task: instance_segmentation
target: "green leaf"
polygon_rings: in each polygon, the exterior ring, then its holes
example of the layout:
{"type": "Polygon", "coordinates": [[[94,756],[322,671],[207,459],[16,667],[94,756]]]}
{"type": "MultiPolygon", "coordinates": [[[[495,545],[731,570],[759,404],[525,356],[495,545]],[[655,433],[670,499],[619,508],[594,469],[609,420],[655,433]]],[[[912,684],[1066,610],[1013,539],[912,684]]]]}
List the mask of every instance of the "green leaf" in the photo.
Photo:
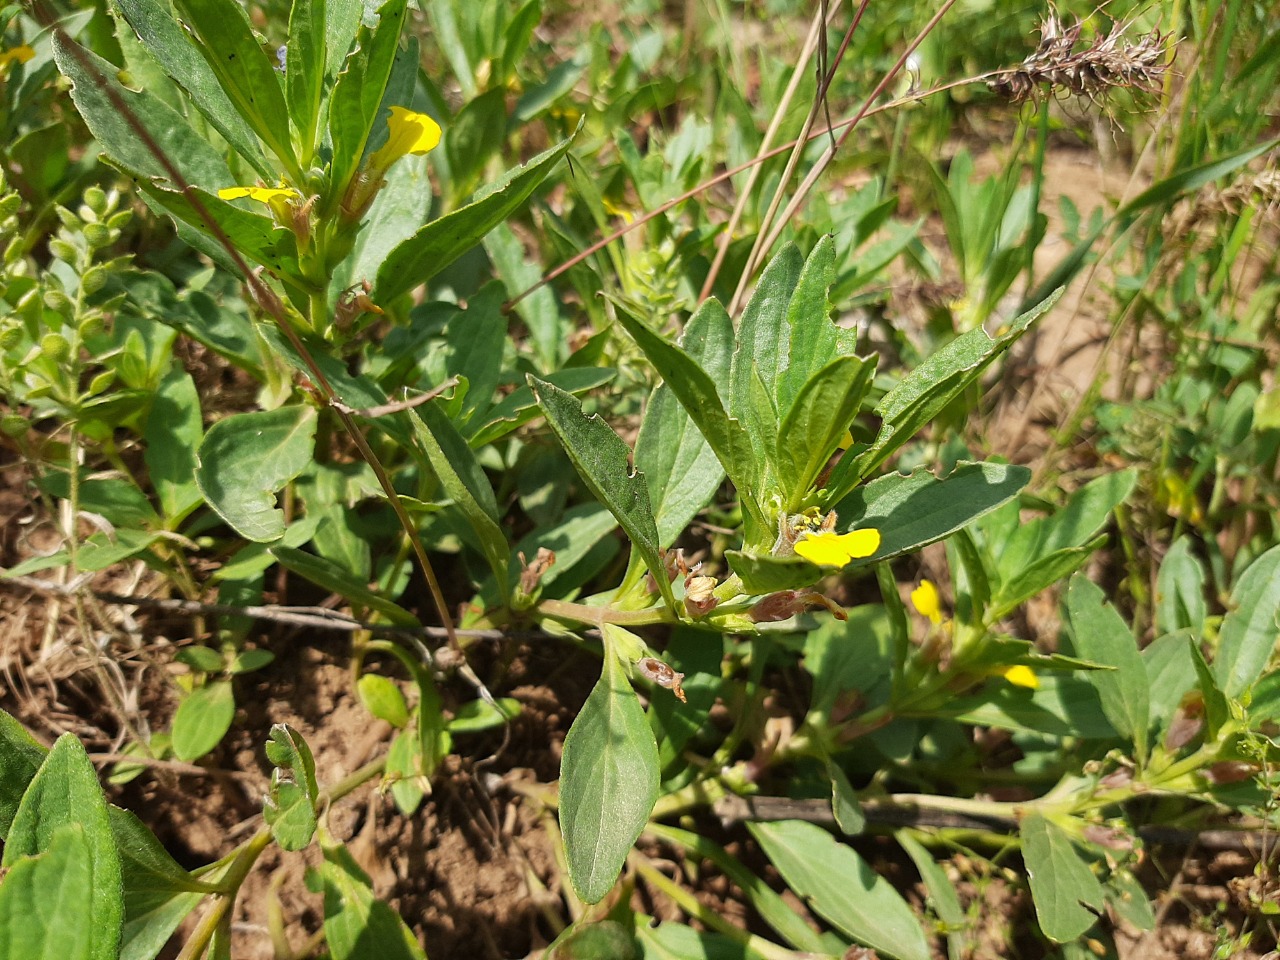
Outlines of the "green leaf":
{"type": "MultiPolygon", "coordinates": [[[[717,379],[724,376],[720,345],[732,339],[732,326],[727,314],[717,300],[705,300],[688,325],[706,331],[703,344],[716,343],[715,366],[705,369],[694,356],[668,341],[619,305],[618,319],[674,393],[712,449],[742,497],[746,508],[758,511],[755,501],[760,472],[750,440],[742,424],[727,413],[717,388],[717,379]]],[[[756,518],[763,526],[765,518],[761,515],[756,518]]]]}
{"type": "Polygon", "coordinates": [[[146,446],[144,456],[150,478],[168,526],[173,527],[203,500],[193,476],[196,468],[196,451],[203,437],[203,425],[199,395],[192,378],[181,366],[174,364],[156,391],[143,431],[146,446]]]}
{"type": "Polygon", "coordinates": [[[906,829],[895,832],[895,837],[914,863],[920,875],[934,910],[938,917],[949,929],[958,930],[966,926],[966,916],[955,887],[929,851],[906,829]]]}
{"type": "Polygon", "coordinates": [[[1188,628],[1198,633],[1202,630],[1207,611],[1204,593],[1206,580],[1204,567],[1192,551],[1192,543],[1189,537],[1181,536],[1171,545],[1160,564],[1156,587],[1156,629],[1161,635],[1183,628],[1188,628]]]}
{"type": "Polygon", "coordinates": [[[1220,730],[1230,717],[1230,708],[1227,698],[1218,685],[1213,672],[1207,663],[1194,636],[1187,636],[1188,647],[1197,677],[1204,705],[1204,715],[1206,723],[1206,741],[1211,742],[1218,738],[1220,730]]]}
{"type": "Polygon", "coordinates": [[[395,682],[384,676],[372,673],[364,673],[357,682],[357,689],[361,702],[372,715],[389,723],[396,728],[405,728],[409,722],[409,711],[403,693],[395,682]]]}
{"type": "Polygon", "coordinates": [[[611,650],[607,649],[602,674],[565,737],[562,754],[559,815],[570,879],[579,896],[588,903],[598,903],[614,885],[629,851],[645,825],[659,794],[659,768],[656,740],[636,696],[627,679],[625,667],[611,650]]]}
{"type": "Polygon", "coordinates": [[[572,141],[571,137],[538,155],[526,163],[509,171],[486,192],[473,202],[427,224],[388,254],[379,271],[373,299],[380,303],[387,303],[427,281],[477,244],[497,224],[508,219],[523,207],[528,199],[564,155],[572,141]]]}
{"type": "Polygon", "coordinates": [[[318,124],[323,96],[327,57],[326,44],[326,0],[293,0],[289,17],[289,32],[286,57],[285,90],[289,113],[299,134],[302,158],[309,160],[318,139],[318,124]]]}
{"type": "Polygon", "coordinates": [[[147,826],[133,813],[110,804],[107,809],[111,831],[121,860],[126,914],[132,914],[131,905],[157,893],[167,896],[178,892],[211,893],[220,891],[218,885],[196,880],[176,862],[147,826]]]}
{"type": "Polygon", "coordinates": [[[503,87],[495,87],[466,102],[451,121],[444,139],[444,145],[453,181],[450,185],[452,196],[460,199],[470,194],[480,179],[489,160],[499,154],[507,136],[506,91],[503,87]]]}
{"type": "Polygon", "coordinates": [[[498,584],[506,585],[510,546],[500,524],[496,500],[491,486],[470,447],[436,400],[409,411],[414,432],[444,491],[460,511],[474,533],[498,584]]]}
{"type": "Polygon", "coordinates": [[[630,452],[624,441],[597,415],[586,416],[576,398],[549,383],[528,374],[528,380],[551,426],[587,487],[613,513],[646,564],[669,607],[675,606],[659,546],[658,533],[644,476],[632,470],[628,461],[630,452]]]}
{"type": "Polygon", "coordinates": [[[453,718],[447,722],[447,730],[451,735],[474,733],[496,728],[508,723],[522,712],[523,706],[518,700],[508,697],[496,699],[496,706],[484,700],[478,699],[465,703],[455,711],[453,718]]]}
{"type": "Polygon", "coordinates": [[[1133,468],[1098,477],[1075,492],[1064,507],[1047,517],[1040,518],[1018,525],[1007,542],[1000,545],[997,565],[1002,580],[1007,581],[1021,570],[1038,562],[1059,550],[1082,546],[1092,539],[1110,517],[1112,511],[1132,493],[1137,480],[1137,471],[1133,468]]]}
{"type": "Polygon", "coordinates": [[[300,168],[290,138],[290,119],[279,77],[273,63],[256,38],[243,7],[231,0],[173,0],[175,9],[193,33],[196,48],[203,57],[235,109],[257,135],[291,172],[300,168]]]}
{"type": "Polygon", "coordinates": [[[1280,631],[1280,546],[1274,546],[1254,561],[1234,585],[1231,597],[1231,608],[1222,623],[1218,648],[1213,665],[1214,673],[1218,686],[1226,696],[1237,698],[1254,684],[1272,656],[1280,631]]]}
{"type": "Polygon", "coordinates": [[[588,922],[586,917],[564,930],[543,954],[544,960],[638,960],[636,940],[622,924],[612,920],[595,920],[588,922]]]}
{"type": "Polygon", "coordinates": [[[1188,646],[1188,640],[1192,638],[1192,631],[1183,630],[1158,637],[1142,651],[1141,655],[1148,676],[1149,708],[1152,724],[1160,731],[1166,730],[1181,702],[1183,696],[1197,685],[1197,673],[1188,646]]]}
{"type": "Polygon", "coordinates": [[[467,390],[458,419],[465,423],[489,410],[502,377],[504,354],[507,338],[508,320],[503,311],[506,290],[501,283],[492,280],[467,300],[466,309],[457,313],[449,320],[446,330],[447,349],[446,371],[467,381],[467,390]]]}
{"type": "Polygon", "coordinates": [[[852,355],[837,358],[814,374],[800,389],[778,432],[775,458],[785,501],[790,512],[799,509],[851,425],[871,384],[876,363],[852,355]]]}
{"type": "Polygon", "coordinates": [[[52,830],[40,855],[17,859],[0,886],[0,957],[24,960],[96,960],[116,956],[119,918],[114,932],[96,928],[95,898],[95,862],[86,829],[76,822],[63,822],[52,830]]]}
{"type": "Polygon", "coordinates": [[[1148,744],[1149,710],[1149,690],[1146,669],[1135,638],[1116,609],[1105,601],[1103,591],[1080,573],[1071,580],[1067,591],[1066,608],[1073,648],[1076,654],[1094,662],[1117,667],[1112,671],[1091,671],[1086,676],[1098,691],[1104,713],[1118,733],[1133,740],[1139,767],[1145,764],[1148,744]]]}
{"type": "Polygon", "coordinates": [[[725,558],[732,571],[742,580],[744,591],[749,594],[760,595],[786,590],[800,589],[812,585],[824,576],[822,569],[799,556],[780,557],[750,554],[744,551],[730,550],[725,552],[725,558]]]}
{"type": "Polygon", "coordinates": [[[230,681],[213,681],[195,690],[182,701],[174,717],[172,733],[174,754],[181,760],[189,762],[200,758],[215,748],[225,735],[234,719],[235,705],[233,690],[230,681]]]}
{"type": "Polygon", "coordinates": [[[1057,737],[1110,740],[1118,736],[1103,712],[1096,688],[1083,677],[1038,673],[1039,687],[1033,691],[1002,681],[993,681],[995,688],[976,695],[954,699],[948,705],[948,713],[959,722],[1018,731],[1029,730],[1057,737]]]}
{"type": "Polygon", "coordinates": [[[1088,865],[1077,853],[1068,834],[1060,827],[1034,812],[1023,819],[1020,828],[1023,853],[1038,920],[1044,933],[1055,942],[1064,943],[1075,939],[1091,928],[1105,907],[1105,895],[1100,883],[1088,865]]]}
{"type": "Polygon", "coordinates": [[[828,233],[820,239],[804,264],[787,310],[787,320],[790,327],[787,368],[781,373],[777,386],[778,407],[783,419],[787,418],[800,391],[822,369],[839,356],[841,339],[838,329],[830,319],[832,306],[828,298],[828,291],[835,278],[835,250],[833,237],[828,233]]]}
{"type": "Polygon", "coordinates": [[[749,829],[791,889],[817,913],[847,936],[887,956],[905,960],[928,960],[930,953],[924,933],[910,908],[887,880],[877,874],[852,848],[842,844],[820,827],[802,820],[748,824],[749,829]]]}
{"type": "Polygon", "coordinates": [[[358,865],[346,847],[340,844],[324,844],[324,863],[309,875],[309,884],[317,881],[324,894],[324,930],[327,947],[333,960],[359,960],[376,957],[380,960],[426,960],[426,955],[402,919],[385,903],[374,898],[371,880],[358,865]]]}
{"type": "MultiPolygon", "coordinates": [[[[330,162],[331,206],[344,195],[355,174],[373,132],[375,123],[382,114],[382,100],[395,59],[407,11],[406,0],[387,0],[377,8],[377,22],[371,26],[368,22],[361,22],[356,38],[356,46],[348,54],[331,93],[329,111],[329,127],[332,143],[332,157],[330,162]]],[[[393,297],[384,298],[380,290],[375,300],[388,303],[393,297]]]]}
{"type": "MultiPolygon", "coordinates": [[[[533,419],[541,413],[534,392],[527,386],[520,386],[482,416],[475,419],[481,422],[477,430],[469,424],[466,431],[471,448],[477,449],[492,443],[533,419]]],[[[617,372],[611,368],[584,367],[564,369],[547,375],[546,381],[570,393],[582,393],[608,382],[617,372]]]]}
{"type": "MultiPolygon", "coordinates": [[[[725,474],[711,447],[683,406],[670,384],[663,382],[650,395],[636,443],[635,462],[646,478],[658,530],[659,545],[665,548],[674,542],[697,513],[704,508],[721,484],[725,474]]],[[[722,379],[728,372],[732,346],[732,325],[722,310],[701,309],[688,321],[680,342],[688,357],[714,381],[722,379]]]]}
{"type": "Polygon", "coordinates": [[[125,175],[133,176],[138,187],[154,208],[170,214],[180,223],[186,223],[206,237],[207,243],[220,260],[227,260],[221,240],[216,238],[206,221],[206,217],[215,223],[235,249],[247,259],[267,267],[274,273],[289,275],[298,273],[296,239],[292,232],[281,227],[271,218],[259,212],[263,208],[262,204],[247,198],[231,201],[221,199],[208,189],[201,187],[194,188],[188,193],[169,188],[163,181],[139,179],[126,167],[117,164],[125,175]]]}
{"type": "Polygon", "coordinates": [[[269,542],[279,539],[285,532],[285,514],[275,507],[275,494],[302,473],[312,460],[317,420],[315,408],[302,406],[286,406],[271,411],[237,414],[214,423],[207,432],[197,455],[196,481],[209,505],[243,537],[258,542],[269,542]]]}
{"type": "Polygon", "coordinates": [[[105,152],[126,168],[144,177],[158,177],[167,181],[169,173],[114,104],[113,95],[122,100],[156,144],[161,145],[169,161],[189,184],[210,188],[232,184],[232,176],[222,155],[177,112],[154,96],[128,90],[116,80],[118,68],[56,33],[53,40],[54,58],[63,74],[73,83],[72,98],[77,109],[105,152]]]}
{"type": "Polygon", "coordinates": [[[988,612],[988,622],[994,622],[1005,616],[1025,601],[1073,573],[1085,564],[1093,553],[1106,543],[1105,534],[1082,546],[1059,550],[1041,558],[1027,568],[1017,571],[1009,581],[1001,583],[988,612]]]}
{"type": "MultiPolygon", "coordinates": [[[[652,824],[646,832],[678,845],[711,862],[740,889],[754,910],[794,949],[817,956],[828,954],[823,937],[816,933],[794,909],[760,877],[759,872],[748,868],[718,844],[698,834],[665,825],[652,824]]],[[[679,954],[677,960],[685,960],[685,955],[679,954]]]]}
{"type": "Polygon", "coordinates": [[[737,332],[728,383],[728,414],[746,424],[752,415],[748,407],[754,377],[758,375],[771,399],[777,395],[779,379],[787,365],[788,355],[779,347],[788,342],[791,331],[787,324],[788,309],[804,265],[802,256],[794,244],[787,244],[767,265],[744,311],[737,332]]]}
{"type": "Polygon", "coordinates": [[[250,127],[232,105],[207,63],[187,37],[165,0],[117,0],[115,5],[152,56],[170,78],[184,89],[193,104],[226,141],[245,159],[264,180],[271,180],[276,175],[264,158],[258,141],[250,127]]]}
{"type": "Polygon", "coordinates": [[[407,816],[412,815],[418,808],[425,796],[424,787],[430,783],[418,773],[422,767],[422,754],[416,728],[397,733],[393,738],[387,754],[385,777],[394,801],[401,812],[407,816]]]}
{"type": "Polygon", "coordinates": [[[1037,319],[1056,304],[1062,293],[1057,291],[1037,306],[1011,321],[997,337],[993,338],[980,328],[960,336],[932,355],[903,378],[877,405],[876,411],[882,419],[881,431],[869,448],[854,457],[847,456],[848,466],[840,465],[832,477],[830,500],[837,501],[841,499],[929,422],[970,384],[974,382],[992,361],[1011,346],[1037,319]]]}
{"type": "Polygon", "coordinates": [[[267,758],[273,765],[270,792],[264,803],[264,819],[271,828],[273,837],[283,850],[294,851],[305,849],[310,843],[316,829],[319,794],[313,755],[304,738],[287,724],[277,723],[272,726],[266,749],[267,758]]]}
{"type": "MultiPolygon", "coordinates": [[[[28,935],[44,936],[43,944],[54,944],[73,927],[87,933],[88,946],[77,946],[85,960],[117,960],[123,916],[121,864],[110,826],[107,805],[95,770],[78,738],[66,733],[58,739],[27,788],[6,837],[2,866],[14,868],[25,858],[46,858],[60,864],[62,854],[53,848],[68,844],[75,849],[67,853],[87,869],[64,878],[74,891],[76,907],[71,918],[47,912],[42,904],[31,912],[38,920],[31,926],[24,925],[28,935]],[[58,834],[70,827],[78,829],[76,840],[58,839],[58,834]]],[[[43,952],[0,951],[0,956],[23,957],[59,956],[43,952]]],[[[61,888],[55,885],[40,892],[56,901],[61,888]]],[[[52,883],[68,868],[63,867],[40,879],[52,883]]],[[[9,876],[0,888],[8,902],[9,876]]],[[[20,884],[13,896],[21,898],[25,887],[20,884]]],[[[11,929],[8,923],[0,923],[0,931],[11,929]]],[[[10,901],[15,912],[24,907],[10,901]]]]}
{"type": "Polygon", "coordinates": [[[329,592],[336,593],[344,597],[353,604],[382,615],[392,624],[409,627],[416,627],[421,625],[414,615],[394,602],[372,591],[357,578],[332,562],[304,551],[282,545],[270,548],[270,553],[286,568],[329,592]]]}
{"type": "Polygon", "coordinates": [[[1012,499],[1030,481],[1031,471],[1024,467],[1006,464],[959,462],[947,477],[939,479],[923,467],[909,475],[887,474],[857,489],[835,506],[840,530],[875,528],[881,531],[881,546],[872,557],[853,560],[847,569],[854,569],[910,552],[948,536],[1012,499]]]}
{"type": "Polygon", "coordinates": [[[48,751],[31,737],[22,725],[7,712],[0,710],[0,840],[5,840],[22,797],[32,779],[40,767],[48,751]]]}

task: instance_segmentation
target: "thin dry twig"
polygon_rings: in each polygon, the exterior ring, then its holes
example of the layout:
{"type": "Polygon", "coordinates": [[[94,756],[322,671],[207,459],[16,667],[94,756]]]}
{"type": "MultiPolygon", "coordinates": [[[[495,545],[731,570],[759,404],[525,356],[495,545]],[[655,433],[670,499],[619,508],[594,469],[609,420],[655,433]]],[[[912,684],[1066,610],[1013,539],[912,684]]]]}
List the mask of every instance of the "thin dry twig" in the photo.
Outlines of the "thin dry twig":
{"type": "MultiPolygon", "coordinates": [[[[376,635],[441,639],[448,639],[448,631],[441,627],[401,627],[364,621],[321,607],[300,607],[269,605],[249,606],[209,603],[181,599],[141,597],[87,589],[83,586],[73,587],[25,576],[11,576],[0,579],[0,584],[56,596],[76,595],[86,591],[98,601],[109,604],[141,607],[188,616],[233,615],[295,626],[346,632],[367,631],[376,635]]],[[[502,640],[523,635],[499,630],[458,630],[453,632],[458,638],[502,640]]]]}

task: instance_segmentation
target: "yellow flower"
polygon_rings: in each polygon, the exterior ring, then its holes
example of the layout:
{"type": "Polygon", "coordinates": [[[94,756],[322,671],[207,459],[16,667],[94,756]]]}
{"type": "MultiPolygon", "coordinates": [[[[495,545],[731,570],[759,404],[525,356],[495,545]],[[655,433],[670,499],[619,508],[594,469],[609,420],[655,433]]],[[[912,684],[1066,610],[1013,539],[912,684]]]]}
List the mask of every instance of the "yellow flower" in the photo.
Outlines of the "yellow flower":
{"type": "Polygon", "coordinates": [[[388,121],[389,135],[387,142],[370,156],[370,166],[373,171],[385,172],[398,159],[408,154],[422,155],[429,152],[439,145],[441,138],[441,128],[429,115],[414,112],[398,106],[391,106],[391,115],[388,121]]]}
{"type": "Polygon", "coordinates": [[[932,624],[937,625],[941,624],[943,620],[941,611],[939,594],[934,584],[926,579],[922,579],[919,585],[910,595],[910,600],[920,614],[929,619],[932,624]]]}
{"type": "Polygon", "coordinates": [[[218,190],[217,195],[220,199],[231,200],[246,198],[267,204],[278,200],[299,197],[299,192],[291,188],[275,188],[252,186],[238,186],[218,190]]]}
{"type": "Polygon", "coordinates": [[[838,535],[834,531],[807,532],[795,543],[794,552],[803,558],[821,566],[843,567],[852,560],[871,556],[880,547],[881,533],[875,528],[869,528],[838,535]]]}
{"type": "Polygon", "coordinates": [[[34,57],[35,53],[32,47],[24,44],[8,50],[0,51],[0,68],[7,67],[15,62],[20,63],[25,63],[29,61],[34,57]]]}
{"type": "Polygon", "coordinates": [[[999,672],[1011,684],[1032,689],[1038,689],[1039,685],[1038,677],[1030,667],[1020,664],[1002,668],[999,672]]]}

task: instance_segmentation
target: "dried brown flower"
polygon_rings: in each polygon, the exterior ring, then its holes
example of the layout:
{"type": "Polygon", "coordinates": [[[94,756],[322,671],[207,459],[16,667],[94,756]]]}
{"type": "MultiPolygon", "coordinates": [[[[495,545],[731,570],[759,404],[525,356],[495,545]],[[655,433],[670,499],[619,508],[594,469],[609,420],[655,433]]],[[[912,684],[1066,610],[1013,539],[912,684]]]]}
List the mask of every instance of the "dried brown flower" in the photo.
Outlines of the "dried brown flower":
{"type": "Polygon", "coordinates": [[[1041,41],[1036,50],[1017,67],[997,72],[988,82],[989,88],[997,95],[1016,103],[1033,99],[1043,86],[1092,99],[1112,88],[1123,87],[1147,93],[1156,93],[1167,69],[1171,35],[1154,30],[1132,40],[1125,34],[1129,24],[1116,23],[1107,35],[1100,35],[1088,46],[1078,50],[1082,24],[1065,27],[1054,13],[1050,13],[1041,26],[1041,41]]]}

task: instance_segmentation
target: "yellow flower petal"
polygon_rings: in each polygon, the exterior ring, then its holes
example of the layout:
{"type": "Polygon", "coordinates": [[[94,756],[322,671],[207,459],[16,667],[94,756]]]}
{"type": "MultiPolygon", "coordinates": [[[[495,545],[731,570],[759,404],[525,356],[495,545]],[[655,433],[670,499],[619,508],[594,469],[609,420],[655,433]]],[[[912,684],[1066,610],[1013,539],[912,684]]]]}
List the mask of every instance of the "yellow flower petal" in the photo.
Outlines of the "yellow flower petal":
{"type": "Polygon", "coordinates": [[[846,430],[837,445],[838,449],[843,450],[847,450],[855,444],[850,430],[846,430]]]}
{"type": "Polygon", "coordinates": [[[934,624],[941,624],[942,618],[939,594],[934,584],[927,579],[923,579],[917,588],[911,592],[910,599],[916,610],[934,624]]]}
{"type": "Polygon", "coordinates": [[[1001,673],[1006,680],[1012,684],[1031,689],[1038,689],[1039,685],[1038,678],[1032,669],[1025,665],[1015,665],[1002,669],[1001,673]]]}
{"type": "Polygon", "coordinates": [[[865,558],[873,554],[879,547],[881,539],[879,531],[873,528],[852,531],[843,535],[832,532],[808,533],[796,542],[794,549],[796,554],[818,565],[843,567],[853,559],[865,558]]]}
{"type": "Polygon", "coordinates": [[[8,50],[0,51],[0,67],[7,66],[14,62],[21,63],[25,63],[31,60],[35,54],[34,50],[30,46],[23,44],[8,50]]]}
{"type": "Polygon", "coordinates": [[[264,203],[269,203],[277,199],[299,197],[300,195],[297,191],[291,188],[278,188],[238,186],[218,190],[217,195],[220,199],[229,200],[248,198],[264,203]]]}
{"type": "Polygon", "coordinates": [[[389,135],[387,142],[370,157],[370,164],[374,170],[385,171],[398,159],[408,154],[422,155],[429,152],[439,145],[442,133],[438,124],[428,115],[414,112],[398,106],[392,106],[388,121],[389,135]]]}

